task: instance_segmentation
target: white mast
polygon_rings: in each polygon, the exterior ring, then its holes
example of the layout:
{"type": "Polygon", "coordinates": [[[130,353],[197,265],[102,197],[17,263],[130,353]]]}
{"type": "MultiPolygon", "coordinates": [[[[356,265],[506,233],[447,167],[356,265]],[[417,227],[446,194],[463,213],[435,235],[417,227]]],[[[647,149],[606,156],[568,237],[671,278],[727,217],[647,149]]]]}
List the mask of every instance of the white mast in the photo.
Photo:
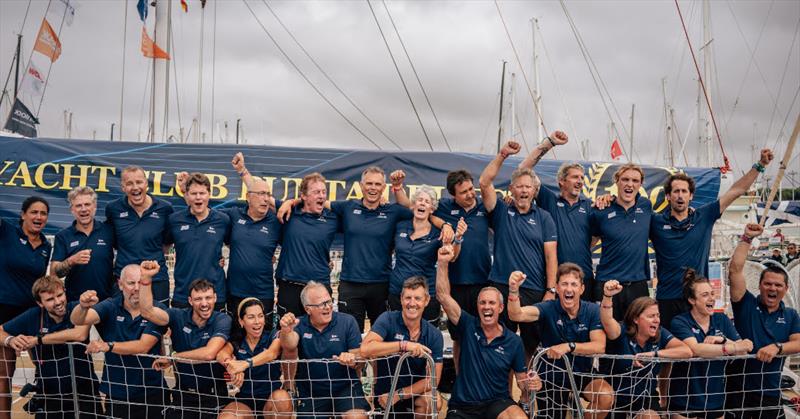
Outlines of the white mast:
{"type": "MultiPolygon", "coordinates": [[[[169,59],[152,58],[153,72],[153,82],[150,109],[150,128],[148,134],[148,141],[153,142],[166,139],[167,135],[168,105],[168,93],[169,83],[168,79],[169,69],[169,59]]],[[[169,31],[171,16],[171,0],[155,0],[155,29],[153,38],[155,45],[163,48],[169,54],[171,50],[170,46],[169,31]]]]}
{"type": "Polygon", "coordinates": [[[710,18],[710,4],[709,0],[703,0],[703,44],[700,49],[703,51],[703,84],[698,81],[697,113],[698,123],[697,127],[699,152],[697,162],[698,166],[710,167],[712,164],[712,149],[711,145],[712,137],[711,114],[711,95],[712,55],[711,44],[713,40],[711,37],[710,18]],[[704,93],[708,98],[708,104],[705,103],[704,93]],[[704,83],[706,89],[705,94],[703,90],[704,83]]]}
{"type": "Polygon", "coordinates": [[[511,77],[511,83],[510,90],[511,88],[510,96],[511,104],[510,121],[511,119],[510,139],[514,139],[516,135],[516,115],[515,98],[516,94],[515,83],[515,73],[512,72],[511,77]]]}
{"type": "Polygon", "coordinates": [[[542,96],[540,90],[540,83],[538,67],[538,59],[539,61],[538,50],[536,40],[536,32],[538,28],[538,18],[531,18],[532,32],[533,58],[532,69],[534,80],[534,110],[537,121],[537,141],[541,141],[546,135],[544,128],[542,117],[542,110],[541,106],[542,102],[542,96]]]}

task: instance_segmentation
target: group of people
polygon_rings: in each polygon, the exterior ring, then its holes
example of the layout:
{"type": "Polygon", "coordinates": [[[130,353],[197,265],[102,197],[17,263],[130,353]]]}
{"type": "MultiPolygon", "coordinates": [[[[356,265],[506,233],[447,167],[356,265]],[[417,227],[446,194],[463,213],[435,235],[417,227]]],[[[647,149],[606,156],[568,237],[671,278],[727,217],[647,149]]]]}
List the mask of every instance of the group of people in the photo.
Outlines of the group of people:
{"type": "Polygon", "coordinates": [[[432,392],[443,370],[443,336],[437,325],[443,311],[453,343],[456,376],[447,411],[447,418],[523,418],[526,405],[551,416],[566,416],[573,381],[587,403],[587,416],[654,417],[667,410],[685,417],[722,418],[724,409],[743,416],[777,417],[782,356],[800,352],[800,317],[781,302],[789,286],[787,273],[771,266],[761,274],[759,297],[746,290],[742,271],[751,240],[763,231],[749,224],[731,260],[729,274],[734,321],[714,311],[714,291],[706,278],[712,227],[723,211],[750,187],[774,156],[763,149],[759,161],[716,200],[694,209],[695,180],[683,173],[672,174],[663,185],[668,207],[657,214],[643,192],[644,170],[635,164],[624,164],[615,172],[612,193],[592,201],[583,195],[584,169],[579,163],[564,163],[557,172],[558,192],[543,188],[533,169],[551,148],[568,143],[567,134],[556,130],[540,144],[511,173],[508,198],[498,197],[494,183],[507,158],[520,152],[520,144],[509,140],[479,176],[479,199],[471,172],[450,171],[445,182],[450,197],[439,198],[433,188],[421,185],[408,196],[400,169],[387,176],[380,167],[368,167],[361,175],[362,200],[329,201],[325,179],[319,172],[306,175],[298,187],[298,199],[275,200],[266,181],[248,171],[241,152],[231,160],[246,189],[247,206],[210,209],[210,181],[201,173],[180,173],[176,182],[188,206],[180,210],[149,194],[147,177],[142,167],[130,166],[121,171],[122,197],[106,205],[104,222],[96,218],[97,196],[90,187],[76,187],[67,196],[75,222],[57,234],[52,248],[43,234],[50,206],[42,197],[31,197],[23,201],[19,225],[0,220],[0,282],[6,291],[0,294],[0,417],[10,414],[10,378],[14,375],[16,354],[26,349],[38,361],[36,417],[104,416],[126,418],[177,416],[186,417],[327,417],[366,418],[371,409],[391,409],[395,417],[424,417],[442,402],[432,392]],[[331,287],[330,249],[337,234],[343,234],[344,253],[336,300],[331,287]],[[716,357],[756,354],[736,365],[718,359],[659,367],[658,358],[716,357]],[[648,239],[655,249],[658,281],[655,300],[650,297],[648,239]],[[377,377],[368,400],[360,381],[367,361],[377,377]],[[102,381],[97,383],[89,354],[105,353],[102,381]],[[164,256],[173,247],[175,256],[172,293],[164,256]],[[64,357],[69,342],[86,342],[85,354],[64,357]],[[541,346],[548,361],[529,371],[528,364],[541,346]],[[600,354],[637,355],[614,362],[592,362],[600,354]],[[591,250],[598,241],[603,246],[599,265],[593,268],[591,250]],[[175,388],[168,388],[162,370],[174,368],[175,388]],[[512,398],[511,375],[522,393],[519,402],[512,398]],[[743,372],[723,379],[725,368],[738,368],[743,372]],[[271,316],[275,310],[281,319],[273,331],[271,316]],[[93,325],[101,339],[87,341],[93,325]],[[657,377],[673,377],[668,388],[657,377]],[[170,352],[160,343],[169,334],[170,352]],[[281,247],[275,271],[272,260],[281,247]],[[399,354],[411,356],[398,364],[399,354]],[[398,383],[390,382],[399,368],[398,383]],[[229,384],[239,389],[231,397],[229,384]],[[388,202],[387,186],[395,199],[388,202]]]}

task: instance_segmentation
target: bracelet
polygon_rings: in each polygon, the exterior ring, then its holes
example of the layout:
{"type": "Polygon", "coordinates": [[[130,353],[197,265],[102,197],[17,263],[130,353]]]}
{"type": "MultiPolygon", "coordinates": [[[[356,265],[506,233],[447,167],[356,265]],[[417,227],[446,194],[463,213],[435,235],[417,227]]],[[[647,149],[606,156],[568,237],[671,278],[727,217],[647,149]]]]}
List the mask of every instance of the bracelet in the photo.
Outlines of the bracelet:
{"type": "Polygon", "coordinates": [[[148,281],[143,280],[145,279],[140,279],[139,281],[140,285],[144,286],[148,286],[151,285],[152,281],[152,279],[148,281]]]}
{"type": "Polygon", "coordinates": [[[742,234],[741,238],[740,236],[740,241],[750,244],[752,244],[752,242],[753,238],[750,237],[745,234],[742,234]]]}
{"type": "Polygon", "coordinates": [[[396,193],[402,190],[403,188],[403,186],[401,185],[396,187],[395,186],[391,186],[391,189],[393,193],[396,193]]]}
{"type": "Polygon", "coordinates": [[[613,309],[613,305],[601,305],[601,308],[608,309],[613,309]]]}
{"type": "Polygon", "coordinates": [[[10,341],[14,339],[16,337],[12,335],[10,335],[6,337],[4,341],[4,345],[5,347],[9,347],[9,345],[10,341]]]}
{"type": "Polygon", "coordinates": [[[461,245],[463,242],[464,241],[463,236],[460,238],[454,238],[453,243],[455,245],[461,245]]]}
{"type": "Polygon", "coordinates": [[[552,139],[552,138],[548,136],[547,135],[546,140],[549,141],[552,147],[556,147],[556,145],[552,139]]]}
{"type": "Polygon", "coordinates": [[[517,296],[509,295],[508,297],[508,301],[519,301],[519,297],[517,296]]]}
{"type": "Polygon", "coordinates": [[[613,296],[606,295],[604,292],[603,295],[605,298],[609,298],[613,299],[613,296]]]}
{"type": "Polygon", "coordinates": [[[756,171],[760,173],[764,173],[766,168],[759,162],[757,162],[753,164],[752,168],[756,170],[756,171]]]}
{"type": "Polygon", "coordinates": [[[518,289],[514,290],[509,289],[509,294],[519,294],[519,290],[518,289]]]}
{"type": "Polygon", "coordinates": [[[725,344],[723,344],[722,347],[722,352],[723,356],[728,356],[729,354],[728,352],[725,344]]]}
{"type": "Polygon", "coordinates": [[[242,177],[247,173],[248,173],[248,171],[245,167],[241,172],[238,172],[238,174],[241,178],[242,177]]]}
{"type": "Polygon", "coordinates": [[[42,334],[38,334],[37,337],[37,342],[39,346],[44,345],[43,340],[43,336],[42,334]]]}

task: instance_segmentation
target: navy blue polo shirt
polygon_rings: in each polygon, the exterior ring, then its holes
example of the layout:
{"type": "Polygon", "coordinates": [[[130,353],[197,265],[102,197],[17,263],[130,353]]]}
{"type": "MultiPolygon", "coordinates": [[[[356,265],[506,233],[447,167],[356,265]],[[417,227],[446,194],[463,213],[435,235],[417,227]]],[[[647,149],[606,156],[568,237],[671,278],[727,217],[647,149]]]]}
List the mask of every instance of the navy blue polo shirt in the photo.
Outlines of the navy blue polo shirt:
{"type": "Polygon", "coordinates": [[[391,255],[393,244],[392,237],[398,222],[411,219],[413,215],[409,209],[396,203],[379,205],[376,209],[369,209],[359,200],[330,202],[331,210],[341,218],[344,237],[344,253],[340,280],[363,283],[383,283],[389,281],[391,266],[391,255]]]}
{"type": "MultiPolygon", "coordinates": [[[[50,395],[70,394],[72,390],[71,370],[69,360],[69,352],[66,343],[55,345],[36,345],[30,350],[31,358],[36,362],[32,363],[36,369],[36,375],[38,387],[37,394],[50,395]]],[[[79,302],[69,302],[66,307],[66,313],[61,322],[56,322],[42,307],[32,307],[18,316],[2,325],[4,331],[12,335],[23,335],[30,336],[45,335],[56,332],[71,329],[75,327],[69,319],[72,310],[79,302]]],[[[73,365],[75,369],[76,384],[83,394],[91,394],[92,380],[96,380],[93,370],[90,356],[85,354],[84,348],[76,346],[73,350],[75,361],[73,365]]]]}
{"type": "MultiPolygon", "coordinates": [[[[656,396],[657,380],[661,366],[660,362],[643,363],[645,367],[635,367],[631,359],[600,360],[600,369],[603,374],[611,375],[611,383],[615,390],[616,405],[622,407],[630,404],[632,399],[636,399],[647,395],[656,396]]],[[[671,340],[675,338],[667,329],[659,326],[659,340],[649,339],[643,346],[639,345],[637,339],[626,334],[627,326],[620,321],[621,335],[613,340],[607,340],[606,353],[614,355],[633,355],[665,349],[671,340]]]]}
{"type": "Polygon", "coordinates": [[[295,379],[296,387],[301,398],[329,398],[349,387],[361,386],[360,379],[356,370],[340,364],[330,358],[360,347],[362,338],[354,317],[348,314],[333,311],[332,320],[321,332],[314,327],[307,316],[300,317],[299,323],[294,330],[299,335],[298,352],[299,359],[310,361],[298,363],[295,379]]]}
{"type": "Polygon", "coordinates": [[[4,244],[0,255],[0,286],[3,290],[0,294],[0,304],[19,307],[36,306],[35,300],[32,295],[32,287],[34,282],[46,273],[51,253],[51,246],[44,235],[40,233],[41,244],[35,250],[29,242],[27,237],[20,226],[10,224],[6,221],[0,220],[0,243],[4,244]]]}
{"type": "Polygon", "coordinates": [[[76,228],[77,221],[73,221],[72,225],[60,231],[55,235],[52,261],[63,261],[78,252],[87,249],[91,250],[90,262],[85,265],[77,264],[71,267],[69,272],[65,279],[66,294],[69,301],[78,300],[81,294],[87,290],[96,290],[99,301],[111,296],[114,282],[113,274],[114,246],[114,233],[110,226],[95,219],[92,230],[88,236],[76,228]]]}
{"type": "Polygon", "coordinates": [[[603,210],[595,210],[591,215],[592,235],[600,237],[602,241],[602,249],[600,261],[596,271],[596,280],[602,282],[615,279],[621,282],[635,282],[649,279],[650,275],[648,253],[648,236],[652,214],[652,206],[649,200],[637,195],[637,201],[633,206],[626,210],[615,201],[603,210]]]}
{"type": "MultiPolygon", "coordinates": [[[[411,341],[410,334],[404,322],[400,311],[388,311],[380,315],[370,331],[381,337],[384,342],[390,342],[411,341]]],[[[421,330],[416,342],[427,347],[431,350],[431,356],[435,363],[443,363],[443,336],[441,331],[427,321],[421,321],[421,330]]],[[[402,365],[396,388],[400,389],[408,386],[419,380],[424,379],[428,376],[427,369],[427,363],[424,358],[409,357],[402,365]]],[[[391,385],[391,381],[397,369],[399,357],[383,358],[377,361],[378,377],[373,394],[379,395],[388,393],[391,385]]]]}
{"type": "MultiPolygon", "coordinates": [[[[741,300],[732,304],[735,326],[741,337],[752,340],[754,347],[751,353],[756,354],[760,348],[776,343],[783,343],[788,341],[791,335],[800,333],[800,318],[796,310],[786,307],[781,301],[779,309],[772,313],[768,312],[765,306],[760,302],[760,298],[747,291],[741,300]]],[[[762,377],[759,379],[745,379],[745,390],[756,391],[763,391],[764,396],[780,397],[780,377],[785,357],[776,357],[772,362],[765,364],[755,359],[745,359],[745,377],[762,377]]]]}
{"type": "Polygon", "coordinates": [[[691,209],[687,218],[678,222],[671,214],[668,206],[662,213],[652,215],[650,226],[650,236],[656,255],[658,282],[656,293],[657,299],[677,299],[682,298],[682,281],[686,268],[693,268],[700,276],[708,277],[708,264],[713,226],[720,217],[720,202],[716,200],[696,209],[691,209]]]}
{"type": "MultiPolygon", "coordinates": [[[[590,332],[596,330],[603,330],[600,318],[600,309],[598,304],[581,300],[576,318],[571,319],[568,314],[562,307],[558,299],[538,303],[534,305],[539,311],[538,323],[541,331],[541,344],[544,349],[558,344],[571,342],[578,343],[590,342],[590,332]]],[[[573,371],[585,373],[591,371],[592,358],[579,356],[575,357],[571,353],[567,356],[573,360],[573,371]]],[[[565,367],[562,360],[557,360],[553,362],[561,368],[565,367]]]]}
{"type": "MultiPolygon", "coordinates": [[[[247,398],[266,399],[276,390],[280,388],[282,384],[281,377],[281,365],[278,361],[250,368],[245,371],[245,379],[236,398],[247,398]]],[[[233,345],[233,354],[237,360],[245,360],[252,358],[268,349],[275,340],[279,338],[279,330],[274,330],[271,334],[267,333],[263,333],[259,341],[255,347],[251,349],[244,338],[239,345],[233,345]]]]}
{"type": "MultiPolygon", "coordinates": [[[[670,403],[675,405],[679,410],[703,410],[722,409],[724,401],[724,378],[726,361],[708,361],[678,362],[673,364],[670,382],[670,403]]],[[[673,318],[670,328],[678,339],[684,340],[690,338],[695,338],[698,343],[703,343],[707,336],[720,336],[732,341],[737,341],[741,339],[730,319],[724,313],[715,313],[711,315],[709,328],[707,332],[698,324],[689,311],[673,318]]]]}
{"type": "Polygon", "coordinates": [[[476,405],[498,400],[511,398],[509,391],[508,380],[510,371],[521,373],[526,371],[525,356],[521,338],[501,324],[503,331],[501,335],[488,342],[478,318],[462,310],[456,329],[457,334],[461,343],[461,349],[459,361],[459,373],[456,377],[451,397],[449,404],[453,406],[460,405],[476,405]]]}
{"type": "MultiPolygon", "coordinates": [[[[166,384],[161,373],[152,368],[154,359],[148,356],[128,355],[123,355],[107,352],[105,358],[101,391],[114,400],[141,399],[147,392],[166,388],[166,384]]],[[[166,328],[155,324],[145,319],[140,315],[134,318],[123,306],[123,296],[122,294],[102,301],[93,307],[101,320],[95,326],[104,342],[123,342],[139,340],[144,333],[155,336],[158,340],[146,354],[159,356],[161,347],[160,340],[166,328]]],[[[165,309],[163,305],[155,304],[160,307],[165,309]]]]}
{"type": "Polygon", "coordinates": [[[515,271],[521,271],[526,274],[527,279],[521,287],[542,292],[546,285],[546,277],[544,247],[545,242],[555,242],[557,238],[556,228],[551,216],[543,209],[533,206],[527,214],[521,214],[514,205],[510,206],[498,198],[495,209],[490,213],[495,235],[494,248],[494,261],[489,278],[492,283],[507,284],[511,273],[515,271]]]}
{"type": "MultiPolygon", "coordinates": [[[[192,320],[192,307],[186,308],[170,308],[166,310],[169,315],[169,327],[172,331],[171,336],[173,349],[177,352],[188,351],[205,347],[212,338],[221,336],[226,342],[229,338],[232,321],[231,317],[224,313],[213,311],[208,321],[201,328],[192,320]]],[[[223,376],[224,370],[223,365],[216,363],[207,363],[193,364],[177,362],[178,382],[179,387],[183,390],[198,392],[205,394],[214,394],[220,380],[223,376]]]]}
{"type": "Polygon", "coordinates": [[[163,250],[167,233],[167,226],[168,218],[173,212],[172,206],[166,201],[151,196],[152,200],[151,206],[143,212],[141,218],[130,205],[126,196],[124,196],[108,203],[105,208],[106,222],[110,224],[114,231],[117,252],[114,268],[114,274],[119,277],[122,269],[129,264],[139,264],[145,260],[156,260],[161,267],[158,274],[153,278],[153,282],[168,281],[169,277],[163,250]]]}
{"type": "Polygon", "coordinates": [[[438,256],[438,250],[441,246],[440,235],[440,230],[433,226],[427,235],[412,240],[414,229],[412,220],[406,220],[398,223],[394,237],[395,259],[394,267],[391,273],[389,291],[390,295],[401,295],[403,282],[409,277],[421,275],[427,279],[430,295],[435,297],[435,289],[436,267],[438,256]]]}
{"type": "MultiPolygon", "coordinates": [[[[254,221],[247,213],[247,207],[234,207],[221,210],[230,217],[231,223],[229,264],[227,272],[228,280],[228,294],[241,298],[251,296],[264,300],[272,300],[274,296],[273,265],[272,259],[280,240],[282,225],[273,211],[269,211],[260,221],[254,221]]],[[[276,206],[280,207],[280,201],[276,201],[276,206]]]]}
{"type": "Polygon", "coordinates": [[[455,232],[459,219],[463,217],[468,226],[468,230],[463,237],[459,257],[456,261],[450,264],[449,273],[450,283],[456,285],[462,285],[487,284],[491,268],[491,256],[489,244],[490,230],[490,217],[481,199],[477,199],[476,206],[468,211],[459,206],[453,198],[443,198],[439,202],[435,215],[451,225],[455,232]]]}
{"type": "Polygon", "coordinates": [[[214,286],[217,296],[217,303],[224,303],[226,299],[225,273],[219,262],[222,256],[222,246],[229,241],[231,225],[231,219],[225,214],[211,208],[207,217],[199,222],[188,208],[174,213],[169,217],[167,242],[175,245],[174,289],[172,300],[186,302],[189,296],[189,286],[194,280],[202,278],[209,280],[214,286]]]}
{"type": "Polygon", "coordinates": [[[590,219],[592,211],[592,201],[581,196],[575,204],[571,204],[565,199],[543,186],[538,193],[536,200],[537,205],[548,212],[554,220],[558,237],[557,255],[559,264],[569,262],[577,264],[583,270],[586,281],[591,281],[594,275],[591,253],[591,247],[592,233],[590,219]]]}
{"type": "Polygon", "coordinates": [[[325,284],[330,284],[330,247],[339,228],[339,216],[324,208],[321,214],[306,213],[299,206],[292,209],[292,215],[288,222],[283,226],[280,257],[278,263],[276,277],[285,280],[302,283],[306,283],[312,280],[325,284]]]}

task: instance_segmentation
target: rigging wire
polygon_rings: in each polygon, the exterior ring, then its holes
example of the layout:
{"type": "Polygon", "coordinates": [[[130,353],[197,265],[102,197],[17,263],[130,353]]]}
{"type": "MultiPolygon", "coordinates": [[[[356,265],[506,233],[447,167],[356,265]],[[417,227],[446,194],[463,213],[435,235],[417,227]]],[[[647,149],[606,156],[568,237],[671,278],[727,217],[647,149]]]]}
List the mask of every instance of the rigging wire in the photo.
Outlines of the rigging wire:
{"type": "Polygon", "coordinates": [[[217,0],[214,1],[212,32],[212,59],[211,92],[211,124],[210,137],[212,144],[214,141],[214,130],[216,125],[215,118],[215,86],[216,48],[217,24],[217,0]]]}
{"type": "MultiPolygon", "coordinates": [[[[7,89],[10,78],[14,68],[15,60],[17,60],[21,57],[15,57],[15,59],[11,61],[10,67],[7,76],[6,80],[3,87],[2,94],[7,96],[7,89]]],[[[20,27],[18,34],[22,34],[24,30],[32,1],[33,0],[29,0],[26,9],[23,20],[20,27]]]]}
{"type": "MultiPolygon", "coordinates": [[[[43,88],[39,104],[37,108],[36,114],[37,120],[39,115],[44,101],[44,97],[48,86],[49,78],[52,69],[53,63],[52,59],[49,64],[47,74],[43,88]]],[[[60,39],[61,33],[65,20],[68,10],[65,6],[64,11],[56,36],[60,39]]],[[[52,0],[50,0],[44,14],[45,20],[49,10],[52,0]]],[[[32,58],[35,49],[32,49],[31,54],[29,58],[29,63],[32,58]]]]}
{"type": "Polygon", "coordinates": [[[283,49],[261,21],[250,6],[246,0],[242,0],[258,24],[264,32],[283,56],[289,63],[311,87],[323,100],[353,128],[364,138],[377,148],[382,150],[383,148],[359,128],[332,103],[295,63],[283,49]]]}
{"type": "Polygon", "coordinates": [[[443,138],[448,151],[452,151],[446,136],[444,132],[425,89],[403,41],[398,29],[390,12],[386,4],[385,0],[382,0],[382,3],[400,43],[421,90],[439,130],[443,138]]]}
{"type": "MultiPolygon", "coordinates": [[[[171,35],[170,40],[171,48],[170,55],[172,63],[173,75],[174,80],[176,107],[177,114],[179,133],[179,137],[180,137],[180,132],[184,127],[182,121],[180,99],[180,92],[178,80],[177,67],[177,50],[175,46],[175,38],[172,25],[170,25],[170,31],[171,35]]],[[[180,142],[183,142],[184,138],[180,138],[179,138],[180,142]]]]}
{"type": "Polygon", "coordinates": [[[483,155],[484,147],[488,141],[487,140],[487,136],[490,128],[492,124],[496,117],[496,111],[498,107],[497,105],[500,101],[500,93],[499,90],[495,97],[491,110],[489,114],[490,116],[489,120],[486,125],[480,144],[479,153],[483,155]]]}
{"type": "Polygon", "coordinates": [[[373,17],[392,61],[399,77],[402,85],[408,98],[428,144],[431,151],[434,151],[429,137],[420,117],[404,79],[401,73],[396,60],[390,48],[387,40],[372,6],[370,0],[366,0],[373,17]]]}
{"type": "MultiPolygon", "coordinates": [[[[140,108],[139,121],[137,129],[137,140],[141,141],[141,129],[144,117],[145,109],[145,105],[147,101],[146,97],[149,90],[150,78],[152,71],[152,66],[148,65],[147,67],[147,71],[145,74],[145,85],[142,91],[142,98],[140,108]]],[[[148,123],[148,132],[145,138],[149,138],[150,128],[148,123]]]]}
{"type": "MultiPolygon", "coordinates": [[[[542,46],[552,75],[554,79],[557,91],[566,115],[567,120],[571,130],[571,134],[575,139],[579,138],[570,112],[565,100],[565,96],[562,91],[558,76],[553,66],[542,32],[538,26],[538,21],[536,24],[536,29],[539,35],[539,40],[542,46]]],[[[576,143],[580,155],[580,144],[576,143]]],[[[555,148],[553,148],[553,155],[555,159],[555,148]]]]}
{"type": "Polygon", "coordinates": [[[715,115],[711,105],[710,101],[700,69],[688,33],[680,7],[677,0],[674,0],[688,46],[689,50],[691,54],[704,97],[707,105],[717,139],[723,156],[724,166],[720,168],[723,173],[730,170],[730,163],[723,146],[722,141],[716,121],[715,115]]]}
{"type": "MultiPolygon", "coordinates": [[[[787,123],[788,123],[789,117],[792,113],[792,110],[798,98],[798,95],[800,95],[800,85],[796,90],[788,111],[786,114],[786,116],[779,132],[783,133],[787,123]]],[[[778,137],[775,142],[772,149],[774,150],[777,145],[778,141],[780,137],[778,137]]]]}
{"type": "MultiPolygon", "coordinates": [[[[786,75],[788,71],[791,60],[792,54],[794,50],[795,43],[800,32],[800,19],[798,19],[792,42],[790,46],[789,55],[788,53],[784,69],[778,89],[779,95],[780,96],[786,75]]],[[[768,139],[771,132],[773,118],[778,110],[778,104],[776,99],[776,101],[770,120],[766,137],[764,137],[768,139]]],[[[779,138],[781,133],[783,133],[783,126],[776,137],[779,138]]],[[[789,111],[791,113],[791,107],[789,111]]],[[[784,128],[786,123],[784,122],[784,128]]],[[[776,143],[777,145],[777,138],[776,143]]]]}
{"type": "Polygon", "coordinates": [[[358,112],[392,144],[399,150],[403,149],[381,128],[354,102],[322,67],[304,47],[274,11],[270,5],[265,0],[261,0],[277,21],[306,56],[322,74],[334,87],[358,112]]]}

